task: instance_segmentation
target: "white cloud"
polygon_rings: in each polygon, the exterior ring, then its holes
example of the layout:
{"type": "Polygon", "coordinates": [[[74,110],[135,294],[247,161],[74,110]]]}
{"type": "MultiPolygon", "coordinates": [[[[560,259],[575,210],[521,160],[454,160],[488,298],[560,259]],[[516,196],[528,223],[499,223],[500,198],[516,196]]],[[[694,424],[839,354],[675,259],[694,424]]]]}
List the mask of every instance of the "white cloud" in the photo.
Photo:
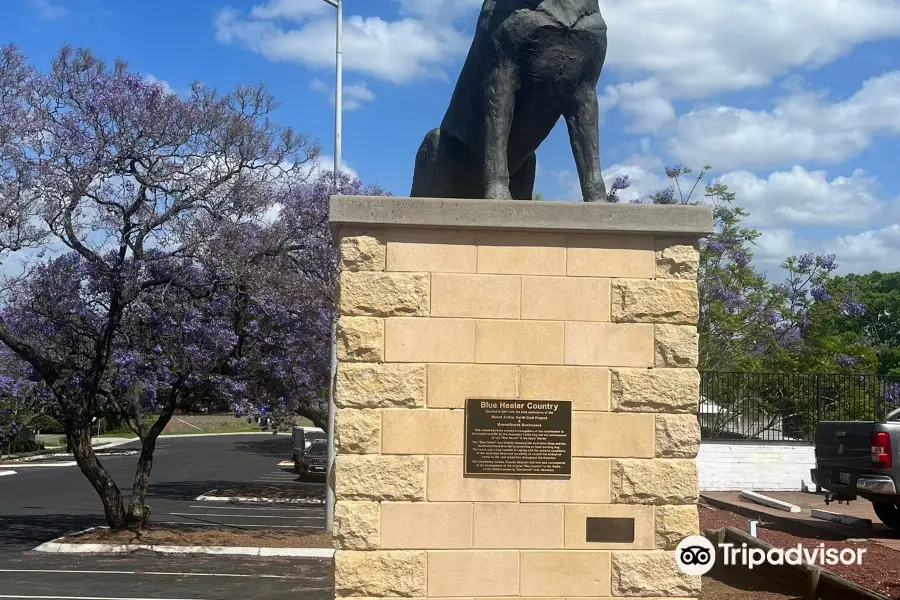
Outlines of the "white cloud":
{"type": "Polygon", "coordinates": [[[860,90],[845,100],[830,104],[820,94],[802,93],[787,96],[778,100],[773,111],[757,111],[726,106],[720,106],[692,111],[679,117],[676,134],[668,144],[669,152],[679,160],[692,164],[713,161],[716,168],[729,169],[810,161],[829,163],[842,162],[869,145],[874,135],[882,132],[900,134],[900,71],[895,71],[865,81],[860,90]]]}
{"type": "Polygon", "coordinates": [[[56,4],[48,0],[29,0],[31,4],[38,13],[41,18],[47,20],[53,20],[63,18],[69,14],[69,10],[67,7],[56,4]]]}
{"type": "Polygon", "coordinates": [[[798,67],[815,67],[830,63],[861,43],[900,36],[900,3],[896,0],[741,0],[605,0],[600,7],[609,28],[608,65],[637,73],[642,77],[656,77],[673,96],[704,97],[719,92],[766,86],[774,78],[798,67]]]}
{"type": "Polygon", "coordinates": [[[297,20],[301,21],[307,17],[319,15],[334,9],[321,0],[271,0],[261,5],[254,6],[251,11],[253,17],[259,19],[282,19],[297,20]]]}
{"type": "Polygon", "coordinates": [[[617,106],[628,116],[633,120],[629,127],[632,132],[641,133],[655,133],[662,127],[675,119],[675,110],[670,100],[666,98],[658,79],[647,79],[637,82],[628,82],[612,86],[606,86],[603,94],[598,100],[603,110],[607,110],[613,106],[617,106]]]}
{"type": "Polygon", "coordinates": [[[859,170],[854,171],[849,177],[841,176],[829,180],[825,171],[808,171],[800,166],[794,166],[791,170],[774,172],[764,179],[746,171],[738,171],[725,174],[720,178],[736,195],[738,204],[748,210],[750,217],[747,222],[752,225],[771,226],[778,224],[848,226],[858,226],[868,224],[882,209],[882,204],[875,193],[876,179],[859,170]]]}
{"type": "Polygon", "coordinates": [[[778,267],[788,256],[801,254],[808,251],[805,241],[799,240],[796,233],[791,230],[775,228],[777,229],[760,229],[760,236],[755,242],[752,248],[754,263],[763,271],[770,271],[778,267]]]}
{"type": "Polygon", "coordinates": [[[828,251],[837,254],[840,272],[849,272],[864,273],[872,270],[889,271],[896,271],[900,261],[900,224],[895,223],[881,228],[838,237],[830,246],[828,251]]]}
{"type": "MultiPolygon", "coordinates": [[[[344,69],[402,85],[424,77],[446,77],[442,67],[465,52],[469,44],[468,38],[445,22],[433,22],[410,18],[388,21],[378,17],[364,17],[352,15],[344,19],[344,69]]],[[[288,26],[270,17],[260,17],[260,8],[262,15],[284,14],[270,4],[257,7],[248,15],[230,8],[219,11],[214,22],[217,40],[222,43],[239,45],[258,53],[273,61],[293,62],[315,68],[333,68],[335,59],[335,24],[333,15],[325,15],[320,18],[306,19],[306,14],[293,13],[296,24],[288,26]]]]}
{"type": "MultiPolygon", "coordinates": [[[[343,86],[343,103],[342,107],[345,112],[353,111],[361,107],[365,102],[373,102],[376,98],[375,94],[370,90],[365,82],[358,84],[343,86]]],[[[335,93],[334,88],[318,78],[314,78],[310,83],[310,89],[318,93],[325,95],[333,106],[335,103],[335,93]]]]}
{"type": "Polygon", "coordinates": [[[428,19],[455,20],[465,16],[475,17],[483,4],[483,0],[393,0],[400,5],[401,13],[418,16],[428,19]]]}

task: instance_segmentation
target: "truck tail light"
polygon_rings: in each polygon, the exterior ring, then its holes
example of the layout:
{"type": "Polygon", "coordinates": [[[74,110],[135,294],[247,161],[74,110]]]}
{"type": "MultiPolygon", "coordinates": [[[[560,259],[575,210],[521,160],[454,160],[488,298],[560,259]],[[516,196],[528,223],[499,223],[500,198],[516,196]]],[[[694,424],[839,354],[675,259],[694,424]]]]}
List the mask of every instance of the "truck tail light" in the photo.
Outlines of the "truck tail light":
{"type": "Polygon", "coordinates": [[[870,446],[871,460],[873,468],[882,469],[888,469],[892,468],[892,456],[890,435],[886,432],[874,432],[870,434],[870,446]]]}

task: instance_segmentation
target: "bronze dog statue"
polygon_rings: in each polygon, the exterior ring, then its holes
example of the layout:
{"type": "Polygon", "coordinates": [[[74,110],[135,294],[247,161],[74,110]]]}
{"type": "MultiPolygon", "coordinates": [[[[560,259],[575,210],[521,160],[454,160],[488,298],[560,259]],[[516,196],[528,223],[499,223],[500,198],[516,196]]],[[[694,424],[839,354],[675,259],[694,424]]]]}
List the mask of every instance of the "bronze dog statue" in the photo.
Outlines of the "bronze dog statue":
{"type": "Polygon", "coordinates": [[[607,202],[607,194],[600,170],[597,87],[607,51],[607,28],[599,9],[598,0],[484,0],[475,35],[441,126],[429,132],[417,152],[411,196],[532,200],[536,166],[535,152],[562,116],[566,120],[584,202],[607,202]]]}

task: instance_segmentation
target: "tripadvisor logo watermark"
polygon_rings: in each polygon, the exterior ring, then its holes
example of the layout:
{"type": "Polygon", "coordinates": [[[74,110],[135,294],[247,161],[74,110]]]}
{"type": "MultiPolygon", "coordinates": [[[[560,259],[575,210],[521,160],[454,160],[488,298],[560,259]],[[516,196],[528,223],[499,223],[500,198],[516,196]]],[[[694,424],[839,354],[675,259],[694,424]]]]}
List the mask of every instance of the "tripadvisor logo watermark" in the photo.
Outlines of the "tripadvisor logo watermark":
{"type": "MultiPolygon", "coordinates": [[[[719,555],[724,566],[738,565],[751,569],[764,564],[771,565],[797,565],[806,564],[822,566],[851,565],[861,565],[866,548],[826,548],[823,543],[813,547],[805,547],[801,544],[790,548],[773,548],[767,551],[760,548],[753,548],[744,543],[738,545],[731,543],[718,544],[719,555]]],[[[717,550],[711,541],[702,536],[689,536],[679,543],[675,552],[676,563],[681,571],[690,575],[704,575],[712,569],[717,559],[717,550]]]]}

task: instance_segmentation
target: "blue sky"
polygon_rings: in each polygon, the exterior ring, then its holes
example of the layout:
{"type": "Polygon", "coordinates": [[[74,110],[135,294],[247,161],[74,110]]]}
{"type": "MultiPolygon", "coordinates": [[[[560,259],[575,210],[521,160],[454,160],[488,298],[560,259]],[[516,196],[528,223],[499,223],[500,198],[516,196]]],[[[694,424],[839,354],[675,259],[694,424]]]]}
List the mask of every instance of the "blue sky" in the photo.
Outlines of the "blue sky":
{"type": "MultiPolygon", "coordinates": [[[[645,195],[665,186],[663,167],[668,164],[713,165],[712,175],[728,183],[751,214],[750,223],[764,232],[756,250],[757,263],[767,270],[793,252],[837,253],[843,271],[900,270],[900,27],[900,0],[599,0],[611,36],[607,64],[597,91],[605,116],[601,129],[602,162],[607,181],[622,173],[632,176],[634,194],[645,195]]],[[[178,93],[196,79],[227,90],[238,83],[266,82],[282,104],[276,118],[320,140],[326,153],[331,155],[333,134],[334,10],[319,0],[155,0],[151,2],[114,2],[107,0],[0,0],[0,41],[16,43],[43,69],[62,42],[88,46],[106,59],[125,58],[135,70],[165,82],[178,93]]],[[[440,124],[482,0],[345,0],[345,69],[344,162],[365,181],[378,183],[398,195],[408,195],[414,155],[426,131],[440,124]]],[[[564,126],[556,129],[540,150],[537,190],[550,199],[575,200],[580,197],[564,126]]]]}

